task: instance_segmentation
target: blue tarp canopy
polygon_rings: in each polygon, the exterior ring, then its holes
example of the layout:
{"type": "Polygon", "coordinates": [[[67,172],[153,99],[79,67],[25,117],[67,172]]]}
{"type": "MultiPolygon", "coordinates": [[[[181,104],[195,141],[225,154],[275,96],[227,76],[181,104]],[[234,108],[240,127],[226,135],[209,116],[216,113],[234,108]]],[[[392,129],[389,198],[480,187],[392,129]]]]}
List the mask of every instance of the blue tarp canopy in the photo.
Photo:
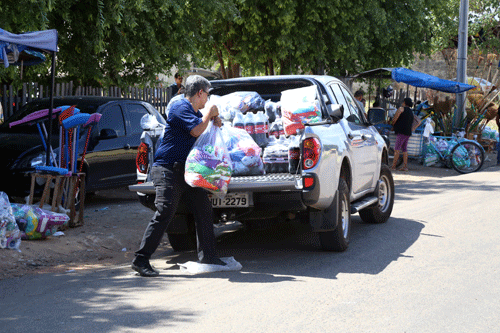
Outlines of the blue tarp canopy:
{"type": "Polygon", "coordinates": [[[453,93],[461,93],[469,90],[475,88],[475,86],[467,84],[454,81],[441,79],[435,76],[419,72],[404,68],[393,68],[391,72],[392,79],[398,82],[402,82],[413,86],[418,87],[428,88],[444,92],[453,93]]]}
{"type": "Polygon", "coordinates": [[[353,79],[362,78],[374,78],[387,79],[391,78],[396,81],[405,83],[416,87],[427,88],[450,93],[461,93],[469,90],[475,88],[475,86],[454,81],[441,79],[435,76],[434,76],[405,68],[399,67],[397,68],[379,68],[356,74],[352,76],[353,79]]]}
{"type": "Polygon", "coordinates": [[[20,34],[13,34],[0,28],[0,61],[7,67],[12,64],[15,65],[20,65],[22,60],[24,65],[32,65],[45,61],[45,56],[40,52],[47,51],[57,52],[58,33],[56,29],[39,31],[20,34]]]}

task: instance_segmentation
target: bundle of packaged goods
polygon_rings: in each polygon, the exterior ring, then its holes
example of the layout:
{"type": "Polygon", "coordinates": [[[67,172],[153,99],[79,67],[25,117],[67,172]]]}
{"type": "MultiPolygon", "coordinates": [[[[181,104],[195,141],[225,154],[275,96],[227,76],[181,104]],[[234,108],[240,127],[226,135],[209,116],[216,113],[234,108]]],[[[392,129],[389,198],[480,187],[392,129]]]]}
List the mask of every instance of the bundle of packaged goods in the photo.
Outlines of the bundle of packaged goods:
{"type": "Polygon", "coordinates": [[[267,173],[293,173],[297,171],[300,153],[298,131],[304,128],[304,123],[321,122],[321,113],[319,103],[316,98],[316,86],[307,87],[283,91],[279,103],[264,99],[256,92],[245,91],[232,93],[222,96],[212,95],[209,102],[218,106],[220,116],[224,124],[221,131],[222,140],[228,153],[228,161],[224,161],[222,166],[214,162],[213,156],[209,156],[207,149],[213,152],[217,149],[217,144],[212,144],[208,147],[198,145],[199,139],[189,156],[186,165],[186,181],[194,186],[201,186],[215,193],[226,193],[230,176],[242,176],[261,175],[267,173]],[[215,169],[220,168],[225,169],[228,162],[231,170],[221,178],[215,175],[215,169]]]}
{"type": "Polygon", "coordinates": [[[261,149],[246,131],[242,129],[233,127],[222,127],[222,135],[229,153],[230,158],[232,162],[233,176],[256,175],[260,175],[265,174],[264,167],[261,157],[261,149]]]}
{"type": "Polygon", "coordinates": [[[283,125],[286,135],[296,135],[300,129],[304,129],[304,124],[311,123],[320,122],[322,117],[319,102],[316,98],[316,86],[308,86],[302,88],[292,89],[283,91],[281,95],[281,110],[283,117],[283,125]]]}
{"type": "Polygon", "coordinates": [[[62,226],[67,226],[69,219],[69,215],[57,213],[27,205],[15,204],[11,204],[13,214],[20,229],[21,233],[21,238],[27,240],[44,239],[48,236],[52,235],[62,226]]]}
{"type": "Polygon", "coordinates": [[[278,140],[273,137],[270,137],[269,145],[264,149],[263,160],[266,173],[289,173],[289,145],[292,140],[291,138],[287,138],[283,135],[281,135],[278,140]]]}

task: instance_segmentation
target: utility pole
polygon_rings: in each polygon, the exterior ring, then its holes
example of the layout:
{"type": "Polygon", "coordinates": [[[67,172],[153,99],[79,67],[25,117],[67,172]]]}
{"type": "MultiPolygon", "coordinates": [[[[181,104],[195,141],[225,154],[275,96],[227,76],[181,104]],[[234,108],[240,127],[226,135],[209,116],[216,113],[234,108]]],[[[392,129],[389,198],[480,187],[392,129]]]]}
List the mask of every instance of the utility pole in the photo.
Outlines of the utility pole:
{"type": "MultiPolygon", "coordinates": [[[[460,0],[459,21],[458,39],[457,62],[457,81],[463,83],[467,83],[467,60],[468,26],[469,0],[460,0]]],[[[465,100],[466,92],[456,94],[456,100],[457,108],[454,115],[453,122],[455,128],[458,128],[465,114],[465,100]]]]}

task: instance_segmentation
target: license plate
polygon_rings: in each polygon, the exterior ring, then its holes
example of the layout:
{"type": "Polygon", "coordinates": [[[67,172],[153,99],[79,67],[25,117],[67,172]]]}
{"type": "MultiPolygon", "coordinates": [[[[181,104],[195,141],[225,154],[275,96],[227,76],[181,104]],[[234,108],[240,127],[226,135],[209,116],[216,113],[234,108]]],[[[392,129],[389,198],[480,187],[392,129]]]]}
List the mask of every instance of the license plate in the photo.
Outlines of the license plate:
{"type": "Polygon", "coordinates": [[[225,197],[221,198],[217,197],[213,195],[209,195],[210,199],[211,199],[212,205],[215,208],[241,207],[249,207],[249,197],[248,193],[240,192],[235,193],[228,193],[225,197]]]}

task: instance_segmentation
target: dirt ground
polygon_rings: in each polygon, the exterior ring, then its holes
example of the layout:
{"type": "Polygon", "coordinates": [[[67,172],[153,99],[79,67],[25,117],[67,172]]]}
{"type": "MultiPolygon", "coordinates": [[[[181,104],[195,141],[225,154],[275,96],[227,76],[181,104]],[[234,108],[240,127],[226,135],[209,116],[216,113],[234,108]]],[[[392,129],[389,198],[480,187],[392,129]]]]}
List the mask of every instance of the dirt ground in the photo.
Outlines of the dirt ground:
{"type": "MultiPolygon", "coordinates": [[[[136,194],[125,188],[119,190],[107,191],[101,191],[86,199],[84,214],[84,226],[64,230],[64,236],[51,236],[44,240],[23,240],[20,247],[21,253],[14,250],[0,249],[0,279],[12,278],[30,274],[39,274],[49,272],[65,272],[73,270],[97,269],[112,265],[130,263],[139,244],[146,226],[152,216],[153,212],[140,204],[137,199],[136,194]]],[[[393,173],[396,185],[408,182],[430,181],[446,177],[458,175],[455,170],[435,167],[425,167],[419,164],[414,160],[410,160],[409,172],[403,172],[397,171],[393,173]]],[[[482,170],[492,167],[496,167],[496,153],[489,153],[482,170]]],[[[169,250],[168,240],[165,236],[159,250],[169,250]]]]}

